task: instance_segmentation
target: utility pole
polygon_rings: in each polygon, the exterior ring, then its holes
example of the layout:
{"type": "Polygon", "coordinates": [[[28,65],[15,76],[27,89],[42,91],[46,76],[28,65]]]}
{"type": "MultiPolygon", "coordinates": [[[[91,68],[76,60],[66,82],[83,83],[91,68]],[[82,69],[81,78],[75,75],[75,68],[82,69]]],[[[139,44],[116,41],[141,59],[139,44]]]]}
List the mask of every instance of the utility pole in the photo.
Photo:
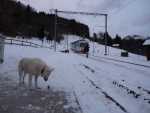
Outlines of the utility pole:
{"type": "Polygon", "coordinates": [[[107,16],[109,15],[105,14],[105,36],[104,34],[105,40],[105,54],[103,55],[107,55],[107,16]]]}
{"type": "Polygon", "coordinates": [[[54,50],[56,53],[56,44],[57,32],[57,9],[55,9],[55,21],[54,34],[54,50]]]}

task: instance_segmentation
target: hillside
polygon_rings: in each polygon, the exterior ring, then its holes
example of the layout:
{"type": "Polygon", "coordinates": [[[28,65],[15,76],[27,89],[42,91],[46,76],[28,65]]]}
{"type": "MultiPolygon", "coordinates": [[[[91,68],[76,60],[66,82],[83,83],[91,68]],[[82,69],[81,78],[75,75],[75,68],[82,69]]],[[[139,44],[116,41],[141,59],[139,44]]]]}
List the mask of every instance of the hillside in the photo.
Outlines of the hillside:
{"type": "MultiPolygon", "coordinates": [[[[54,37],[54,27],[55,19],[54,21],[55,16],[52,14],[47,14],[43,12],[41,12],[37,13],[33,8],[28,5],[27,7],[19,2],[18,2],[11,0],[0,0],[0,32],[4,34],[6,34],[12,36],[18,35],[22,35],[30,37],[32,36],[36,36],[41,37],[38,35],[42,33],[41,32],[48,36],[51,41],[51,37],[54,37]]],[[[88,26],[78,22],[75,20],[71,20],[60,17],[57,17],[57,26],[58,29],[57,30],[58,38],[60,38],[63,33],[75,34],[80,36],[84,36],[88,37],[89,35],[89,30],[88,26]]]]}

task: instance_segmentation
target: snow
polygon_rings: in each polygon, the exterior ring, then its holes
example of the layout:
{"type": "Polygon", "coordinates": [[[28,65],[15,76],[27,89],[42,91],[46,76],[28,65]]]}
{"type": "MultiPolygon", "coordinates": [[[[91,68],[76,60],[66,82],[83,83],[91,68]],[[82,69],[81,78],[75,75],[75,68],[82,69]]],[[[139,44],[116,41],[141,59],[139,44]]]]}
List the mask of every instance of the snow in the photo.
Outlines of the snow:
{"type": "Polygon", "coordinates": [[[146,41],[142,44],[145,45],[150,45],[150,39],[149,39],[145,40],[146,41]]]}
{"type": "MultiPolygon", "coordinates": [[[[73,98],[77,98],[78,103],[81,108],[83,113],[122,113],[126,112],[131,113],[149,113],[150,107],[149,101],[150,97],[149,90],[150,92],[150,71],[149,67],[147,67],[111,60],[113,59],[122,61],[150,66],[150,62],[147,62],[145,57],[136,55],[129,53],[129,57],[121,57],[120,55],[122,50],[117,49],[108,47],[108,54],[106,57],[104,54],[104,45],[100,45],[96,43],[93,43],[89,41],[90,45],[90,52],[89,58],[86,58],[85,55],[80,55],[72,52],[68,53],[64,53],[58,52],[66,48],[66,39],[59,44],[57,44],[57,53],[52,49],[43,48],[39,48],[25,47],[14,45],[5,45],[5,55],[4,64],[0,64],[0,73],[9,73],[8,75],[2,74],[2,76],[6,76],[16,82],[18,82],[17,65],[20,59],[24,57],[37,57],[43,59],[49,65],[55,68],[48,81],[49,82],[45,82],[41,77],[38,82],[41,88],[46,89],[48,84],[52,88],[56,90],[62,90],[66,92],[72,96],[67,100],[71,102],[73,98]],[[139,98],[135,98],[134,94],[128,92],[133,90],[136,94],[140,94],[139,98]],[[93,51],[93,47],[96,49],[93,51]]],[[[70,43],[76,40],[81,39],[81,37],[69,36],[68,41],[70,43]]],[[[29,105],[27,109],[33,108],[34,109],[40,109],[35,106],[29,105]]],[[[75,106],[72,102],[70,105],[64,105],[64,108],[67,108],[69,106],[75,106]]]]}

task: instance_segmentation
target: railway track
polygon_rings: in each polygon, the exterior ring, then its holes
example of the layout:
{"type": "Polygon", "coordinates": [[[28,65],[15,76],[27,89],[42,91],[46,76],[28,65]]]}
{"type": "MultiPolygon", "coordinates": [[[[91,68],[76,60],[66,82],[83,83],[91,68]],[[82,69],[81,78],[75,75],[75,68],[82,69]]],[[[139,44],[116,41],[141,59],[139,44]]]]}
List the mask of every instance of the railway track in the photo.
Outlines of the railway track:
{"type": "Polygon", "coordinates": [[[126,109],[124,108],[126,107],[124,107],[112,97],[106,92],[101,89],[103,88],[101,88],[94,83],[94,81],[93,81],[87,77],[86,77],[89,81],[95,88],[99,89],[102,94],[105,94],[103,95],[114,103],[117,105],[115,106],[117,106],[123,111],[126,113],[128,113],[126,109]]]}
{"type": "Polygon", "coordinates": [[[100,58],[112,61],[124,63],[134,65],[143,67],[148,68],[150,68],[150,66],[149,65],[145,65],[137,63],[127,61],[119,60],[111,58],[108,58],[100,56],[93,56],[95,57],[89,56],[90,60],[91,59],[99,60],[94,58],[97,57],[95,58],[100,58]]]}
{"type": "MultiPolygon", "coordinates": [[[[120,81],[113,79],[108,78],[110,83],[114,86],[116,87],[113,87],[117,90],[121,91],[123,95],[129,96],[129,97],[138,102],[141,102],[146,105],[149,106],[150,102],[150,97],[149,99],[150,94],[150,90],[149,89],[145,89],[145,88],[139,85],[137,85],[135,86],[130,83],[127,83],[129,82],[122,79],[120,80],[122,81],[120,81]]],[[[110,95],[107,95],[108,93],[104,91],[103,90],[100,86],[100,83],[99,85],[97,84],[101,82],[96,80],[98,79],[92,79],[93,77],[91,78],[90,76],[86,76],[87,78],[91,83],[91,85],[92,83],[94,87],[95,85],[95,88],[102,90],[102,93],[112,101],[119,107],[121,107],[119,108],[123,110],[122,111],[126,112],[126,111],[128,112],[123,106],[119,105],[117,101],[113,99],[110,95]]],[[[88,70],[91,74],[96,76],[98,73],[102,73],[100,71],[104,71],[104,70],[99,69],[101,68],[96,67],[96,69],[86,64],[79,64],[79,65],[88,70]],[[97,70],[101,70],[99,71],[97,70]]]]}
{"type": "MultiPolygon", "coordinates": [[[[85,73],[75,66],[74,66],[78,72],[79,72],[83,75],[84,75],[85,78],[92,86],[94,88],[97,90],[98,90],[99,93],[98,94],[100,93],[101,94],[105,97],[104,98],[110,101],[111,101],[111,103],[117,106],[121,111],[125,113],[129,113],[126,108],[122,105],[116,100],[105,91],[100,87],[92,80],[88,78],[85,74],[85,73]]],[[[84,66],[84,65],[83,64],[83,66],[84,66]]],[[[85,66],[85,68],[86,68],[86,67],[85,66]]],[[[91,70],[91,72],[92,72],[92,71],[91,70]]]]}

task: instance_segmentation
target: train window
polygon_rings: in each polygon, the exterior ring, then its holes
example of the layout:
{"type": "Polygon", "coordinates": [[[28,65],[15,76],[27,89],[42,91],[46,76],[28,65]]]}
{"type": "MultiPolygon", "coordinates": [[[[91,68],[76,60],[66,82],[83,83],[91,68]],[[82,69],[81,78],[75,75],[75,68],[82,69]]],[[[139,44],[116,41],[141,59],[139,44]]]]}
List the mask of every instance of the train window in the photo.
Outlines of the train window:
{"type": "Polygon", "coordinates": [[[80,47],[86,47],[88,44],[89,43],[80,43],[80,47]]]}

